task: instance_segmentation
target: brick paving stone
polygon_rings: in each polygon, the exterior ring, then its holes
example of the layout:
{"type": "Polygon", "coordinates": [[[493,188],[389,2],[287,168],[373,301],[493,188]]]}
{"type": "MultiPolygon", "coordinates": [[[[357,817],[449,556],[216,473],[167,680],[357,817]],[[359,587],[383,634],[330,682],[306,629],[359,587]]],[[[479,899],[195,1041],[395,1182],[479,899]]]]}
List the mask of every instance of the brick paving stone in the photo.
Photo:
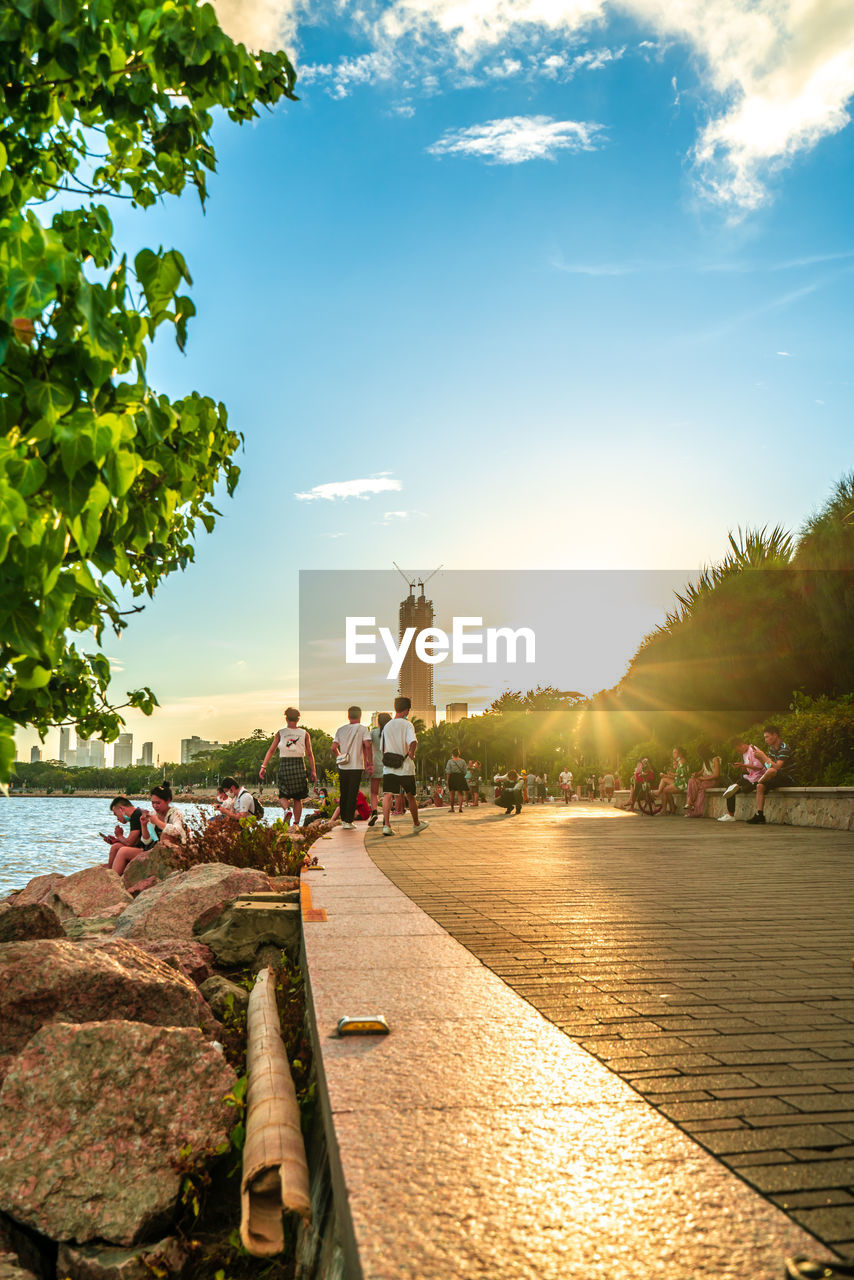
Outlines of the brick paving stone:
{"type": "MultiPolygon", "coordinates": [[[[711,822],[682,825],[641,819],[596,805],[526,808],[510,827],[489,806],[434,825],[420,841],[384,840],[369,832],[368,852],[395,884],[548,1018],[704,1145],[716,1144],[718,1157],[775,1200],[800,1196],[847,1196],[854,1188],[854,1161],[847,1156],[854,1139],[854,983],[851,972],[850,904],[854,895],[854,838],[851,833],[793,828],[722,828],[711,822]],[[810,929],[802,927],[807,903],[810,929]],[[841,1158],[818,1149],[829,1145],[841,1158]]],[[[844,1225],[820,1218],[808,1228],[836,1242],[844,1225]]],[[[800,1201],[800,1211],[819,1213],[847,1202],[800,1201]]]]}
{"type": "Polygon", "coordinates": [[[792,1216],[808,1230],[829,1242],[846,1241],[854,1238],[854,1205],[792,1210],[792,1216]]]}
{"type": "Polygon", "coordinates": [[[762,1165],[788,1164],[792,1161],[789,1152],[770,1150],[768,1151],[738,1153],[729,1156],[726,1162],[729,1167],[737,1171],[746,1168],[762,1165]]]}
{"type": "Polygon", "coordinates": [[[769,1197],[775,1202],[786,1208],[810,1208],[846,1204],[854,1205],[854,1195],[843,1190],[829,1190],[798,1192],[790,1192],[782,1195],[769,1197]]]}
{"type": "Polygon", "coordinates": [[[830,1127],[818,1125],[792,1126],[781,1127],[743,1128],[739,1130],[708,1134],[699,1140],[716,1154],[734,1153],[782,1148],[844,1148],[844,1139],[830,1127]]]}

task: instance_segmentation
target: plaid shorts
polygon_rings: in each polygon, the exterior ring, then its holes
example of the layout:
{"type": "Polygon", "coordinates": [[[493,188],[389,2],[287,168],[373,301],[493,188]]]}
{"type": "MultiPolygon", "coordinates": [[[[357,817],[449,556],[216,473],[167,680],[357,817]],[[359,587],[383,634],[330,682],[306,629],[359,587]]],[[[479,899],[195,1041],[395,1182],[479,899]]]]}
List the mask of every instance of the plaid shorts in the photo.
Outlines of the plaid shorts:
{"type": "Polygon", "coordinates": [[[304,757],[286,756],[279,759],[277,780],[279,797],[294,800],[302,800],[308,796],[309,790],[304,757]]]}

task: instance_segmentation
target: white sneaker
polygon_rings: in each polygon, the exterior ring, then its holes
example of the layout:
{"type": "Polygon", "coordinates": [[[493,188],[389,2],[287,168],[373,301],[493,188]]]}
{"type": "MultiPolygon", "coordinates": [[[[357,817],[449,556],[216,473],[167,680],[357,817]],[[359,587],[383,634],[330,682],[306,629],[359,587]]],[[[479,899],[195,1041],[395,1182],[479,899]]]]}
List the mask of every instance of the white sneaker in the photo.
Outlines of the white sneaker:
{"type": "Polygon", "coordinates": [[[382,829],[382,836],[393,836],[393,830],[391,826],[386,826],[384,825],[382,829]]]}
{"type": "Polygon", "coordinates": [[[733,783],[728,786],[723,792],[723,798],[725,798],[736,793],[739,789],[739,784],[733,783]]]}
{"type": "Polygon", "coordinates": [[[735,822],[736,820],[734,816],[727,813],[716,820],[719,822],[735,822]]]}
{"type": "Polygon", "coordinates": [[[351,822],[342,822],[341,826],[343,830],[344,829],[355,829],[355,824],[351,822]]]}
{"type": "Polygon", "coordinates": [[[413,830],[413,834],[419,834],[425,830],[430,824],[425,820],[421,820],[418,824],[414,825],[413,830]]]}

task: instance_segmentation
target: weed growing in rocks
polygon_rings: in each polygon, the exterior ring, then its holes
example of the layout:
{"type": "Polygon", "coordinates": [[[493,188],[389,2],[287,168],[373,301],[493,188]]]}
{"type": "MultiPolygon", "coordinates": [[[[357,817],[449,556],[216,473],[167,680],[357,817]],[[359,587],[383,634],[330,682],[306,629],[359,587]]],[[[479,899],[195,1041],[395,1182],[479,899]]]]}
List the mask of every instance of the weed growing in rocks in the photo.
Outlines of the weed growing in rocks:
{"type": "Polygon", "coordinates": [[[189,839],[185,845],[174,851],[174,864],[179,871],[204,863],[222,863],[234,867],[255,869],[273,876],[296,875],[306,860],[306,851],[321,832],[311,828],[324,826],[319,822],[304,830],[293,830],[282,820],[269,824],[251,817],[240,820],[199,815],[188,822],[189,839]]]}

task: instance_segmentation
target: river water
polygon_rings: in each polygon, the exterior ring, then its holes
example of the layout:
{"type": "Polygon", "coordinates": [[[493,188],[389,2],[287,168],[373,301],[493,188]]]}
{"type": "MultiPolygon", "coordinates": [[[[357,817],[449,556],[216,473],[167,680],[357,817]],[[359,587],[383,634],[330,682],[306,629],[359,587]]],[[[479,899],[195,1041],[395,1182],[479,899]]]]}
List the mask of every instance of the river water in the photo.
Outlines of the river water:
{"type": "MultiPolygon", "coordinates": [[[[20,797],[4,798],[0,795],[0,898],[24,886],[35,876],[55,872],[70,874],[107,861],[107,845],[100,839],[99,832],[111,835],[116,824],[109,808],[110,797],[93,798],[73,797],[20,797]]],[[[190,822],[197,813],[211,809],[209,805],[180,803],[185,816],[190,822]]],[[[273,821],[281,817],[281,808],[265,800],[265,820],[273,821]]]]}

